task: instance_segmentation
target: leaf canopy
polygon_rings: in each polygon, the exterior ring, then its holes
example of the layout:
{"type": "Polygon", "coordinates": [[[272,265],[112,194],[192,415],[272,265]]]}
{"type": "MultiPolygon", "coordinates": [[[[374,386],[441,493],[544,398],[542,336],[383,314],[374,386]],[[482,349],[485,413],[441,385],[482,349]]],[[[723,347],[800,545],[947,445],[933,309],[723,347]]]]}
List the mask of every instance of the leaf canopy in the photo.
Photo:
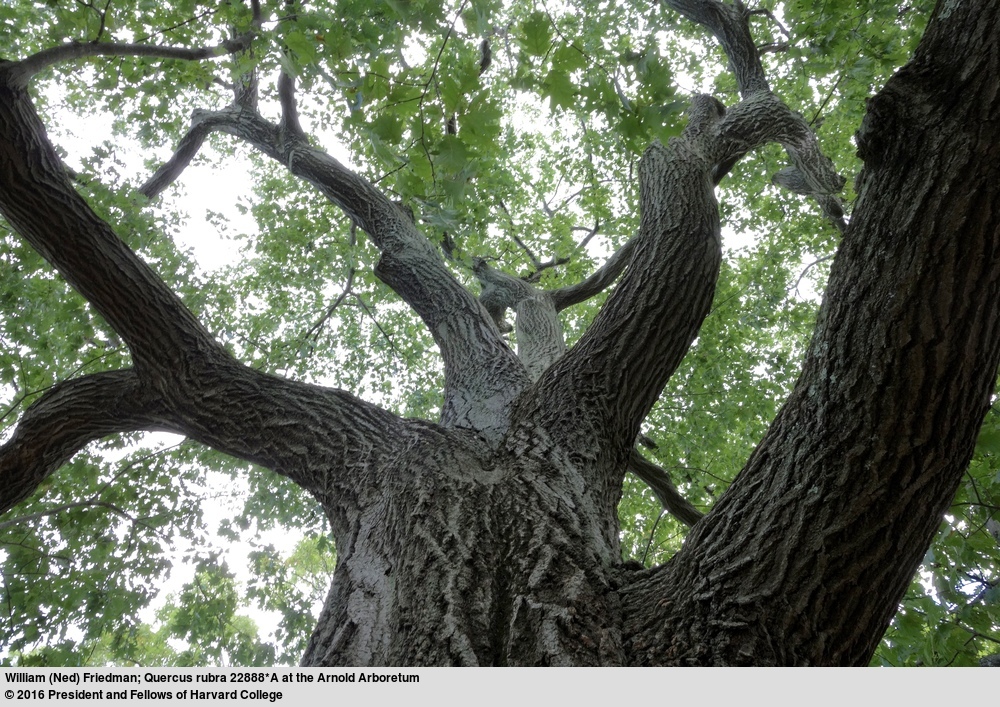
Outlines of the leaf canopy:
{"type": "MultiPolygon", "coordinates": [[[[88,201],[243,362],[282,375],[341,387],[406,416],[435,418],[441,405],[442,369],[433,341],[421,321],[372,274],[378,252],[313,188],[229,138],[214,138],[198,160],[239,195],[229,203],[207,197],[190,174],[150,204],[137,190],[183,135],[194,109],[220,109],[232,101],[232,87],[252,73],[260,83],[261,111],[275,115],[280,68],[297,78],[301,119],[307,133],[413,211],[426,235],[453,256],[448,263],[461,282],[472,283],[472,257],[488,257],[500,268],[552,288],[581,281],[637,230],[636,164],[647,144],[679,134],[690,95],[708,91],[727,104],[738,98],[722,52],[689,22],[648,3],[493,0],[317,0],[306,3],[262,2],[264,20],[251,51],[200,61],[100,57],[52,66],[32,85],[50,130],[88,201]],[[199,263],[199,239],[228,246],[228,264],[211,269],[199,263]]],[[[294,662],[309,629],[318,589],[333,566],[323,517],[311,500],[289,482],[191,443],[124,437],[95,445],[46,482],[34,499],[0,521],[3,581],[0,658],[20,664],[174,664],[294,662]],[[257,542],[245,572],[231,572],[222,550],[236,542],[257,542]],[[293,529],[307,539],[280,550],[253,539],[274,528],[293,529]],[[277,613],[277,627],[267,634],[246,617],[261,609],[277,613]],[[171,576],[190,579],[167,603],[157,590],[171,576]],[[166,638],[180,639],[189,647],[178,653],[166,638]]],[[[775,148],[740,161],[719,188],[726,256],[713,308],[697,341],[643,426],[656,448],[648,452],[696,507],[706,510],[739,471],[794,382],[838,235],[813,204],[770,184],[783,156],[775,148]]],[[[752,5],[754,34],[775,92],[810,121],[840,174],[859,171],[852,141],[867,99],[909,57],[932,9],[930,0],[900,6],[875,0],[763,0],[752,5]]],[[[973,465],[875,661],[885,664],[972,664],[1000,640],[1000,609],[997,510],[1000,506],[1000,417],[988,416],[973,465]]],[[[127,365],[128,353],[116,335],[8,226],[0,222],[0,394],[7,430],[34,398],[63,378],[127,365]]],[[[17,61],[62,41],[212,46],[252,26],[250,2],[107,3],[11,0],[0,6],[0,58],[17,61]]],[[[686,526],[663,512],[651,490],[629,476],[619,509],[624,555],[648,565],[663,561],[679,548],[686,526]]],[[[604,300],[602,296],[562,313],[568,344],[579,338],[604,300]]]]}

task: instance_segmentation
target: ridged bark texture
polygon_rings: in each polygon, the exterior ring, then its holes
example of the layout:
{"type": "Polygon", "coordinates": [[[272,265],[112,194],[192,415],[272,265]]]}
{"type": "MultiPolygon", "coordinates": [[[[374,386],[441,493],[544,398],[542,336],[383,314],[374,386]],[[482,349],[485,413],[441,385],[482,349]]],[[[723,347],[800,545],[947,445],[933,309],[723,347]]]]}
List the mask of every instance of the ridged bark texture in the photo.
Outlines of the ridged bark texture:
{"type": "Polygon", "coordinates": [[[833,267],[817,328],[796,388],[742,473],[670,563],[638,581],[626,596],[627,649],[636,664],[866,665],[934,534],[971,456],[979,425],[988,407],[1000,356],[1000,142],[993,117],[1000,108],[1000,8],[994,2],[942,2],[914,59],[872,100],[858,143],[865,165],[854,215],[833,267]],[[649,594],[665,597],[654,609],[647,605],[649,594]]]}

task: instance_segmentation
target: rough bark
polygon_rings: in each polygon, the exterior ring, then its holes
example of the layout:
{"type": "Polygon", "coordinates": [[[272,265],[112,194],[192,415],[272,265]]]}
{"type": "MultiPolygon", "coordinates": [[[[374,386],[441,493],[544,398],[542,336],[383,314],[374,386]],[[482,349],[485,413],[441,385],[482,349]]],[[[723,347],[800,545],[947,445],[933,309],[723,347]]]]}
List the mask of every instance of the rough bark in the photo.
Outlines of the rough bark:
{"type": "Polygon", "coordinates": [[[31,65],[0,63],[0,212],[108,321],[131,348],[135,369],[88,376],[56,387],[25,412],[13,437],[0,450],[0,511],[20,501],[84,443],[119,430],[170,429],[285,475],[313,494],[329,517],[339,557],[334,583],[303,662],[314,665],[468,665],[863,664],[874,649],[968,462],[1000,358],[997,306],[1000,271],[1000,143],[991,124],[1000,92],[1000,9],[984,0],[941,3],[915,59],[873,101],[858,143],[865,162],[857,205],[837,258],[800,381],[745,469],[712,511],[695,525],[682,551],[665,566],[633,573],[620,567],[616,506],[628,464],[642,466],[632,449],[641,423],[694,339],[711,303],[721,258],[714,184],[727,164],[770,140],[784,145],[804,193],[830,197],[842,186],[805,123],[770,92],[741,7],[705,0],[668,0],[667,4],[708,28],[727,50],[743,99],[727,110],[709,96],[695,97],[683,136],[648,148],[639,168],[641,229],[625,252],[585,284],[549,295],[482,268],[487,308],[455,280],[412,220],[369,183],[307,142],[297,124],[292,79],[281,79],[281,122],[264,121],[246,91],[229,110],[197,114],[178,160],[157,173],[150,194],[172,179],[209,131],[227,132],[269,154],[345,210],[382,252],[377,272],[423,319],[442,351],[447,380],[441,421],[402,420],[343,391],[295,383],[248,369],[232,359],[159,279],[74,192],[24,89],[31,65]],[[621,280],[591,327],[571,350],[563,351],[555,312],[620,276],[621,280]],[[522,359],[507,348],[493,315],[504,306],[516,310],[522,359]]]}
{"type": "Polygon", "coordinates": [[[441,352],[445,369],[445,400],[441,423],[448,427],[472,429],[495,443],[508,425],[511,405],[529,381],[523,366],[504,343],[495,325],[476,298],[451,275],[434,246],[418,231],[412,219],[363,178],[350,171],[325,152],[309,145],[305,138],[287,126],[294,123],[294,106],[287,88],[283,122],[277,126],[265,121],[260,115],[236,106],[217,113],[196,112],[193,121],[193,131],[218,130],[242,139],[289,168],[290,172],[313,184],[325,197],[342,208],[371,239],[382,254],[374,273],[402,297],[425,322],[441,352]]]}
{"type": "Polygon", "coordinates": [[[868,662],[938,525],[972,453],[978,428],[988,407],[1000,353],[997,305],[1000,292],[1000,142],[989,118],[1000,108],[1000,10],[994,3],[946,2],[938,7],[916,55],[872,101],[858,140],[865,166],[851,223],[834,263],[816,331],[795,390],[741,474],[671,562],[637,581],[625,596],[627,651],[637,664],[862,665],[868,662]]]}

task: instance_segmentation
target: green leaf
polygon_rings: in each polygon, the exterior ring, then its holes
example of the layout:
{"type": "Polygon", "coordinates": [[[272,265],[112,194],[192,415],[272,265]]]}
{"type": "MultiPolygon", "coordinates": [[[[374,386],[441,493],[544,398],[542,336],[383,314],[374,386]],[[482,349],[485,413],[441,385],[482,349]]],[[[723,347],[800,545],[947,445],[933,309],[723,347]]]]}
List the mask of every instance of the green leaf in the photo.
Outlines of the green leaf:
{"type": "Polygon", "coordinates": [[[317,56],[316,44],[315,41],[299,31],[291,31],[285,37],[285,42],[289,49],[294,52],[302,64],[309,64],[314,62],[317,56]]]}
{"type": "Polygon", "coordinates": [[[379,139],[388,144],[397,144],[403,139],[403,127],[402,120],[394,114],[388,113],[384,113],[376,118],[371,124],[371,130],[379,139]]]}
{"type": "Polygon", "coordinates": [[[535,11],[523,22],[520,28],[520,43],[527,53],[534,56],[543,56],[548,52],[552,41],[552,25],[547,13],[540,11],[535,11]]]}
{"type": "Polygon", "coordinates": [[[459,172],[467,166],[469,158],[469,154],[468,150],[464,144],[458,137],[449,135],[444,138],[437,150],[437,156],[435,160],[436,165],[445,170],[452,172],[459,172]]]}
{"type": "Polygon", "coordinates": [[[546,77],[543,83],[545,93],[550,99],[550,105],[553,110],[559,107],[566,108],[573,108],[578,91],[576,86],[570,79],[567,73],[553,69],[546,77]]]}
{"type": "Polygon", "coordinates": [[[552,57],[552,63],[553,69],[557,69],[568,74],[586,67],[588,62],[584,52],[572,45],[564,44],[554,51],[552,57]]]}
{"type": "Polygon", "coordinates": [[[483,98],[473,103],[465,113],[460,122],[465,138],[469,144],[490,146],[490,142],[500,134],[500,124],[503,114],[499,107],[483,98]]]}

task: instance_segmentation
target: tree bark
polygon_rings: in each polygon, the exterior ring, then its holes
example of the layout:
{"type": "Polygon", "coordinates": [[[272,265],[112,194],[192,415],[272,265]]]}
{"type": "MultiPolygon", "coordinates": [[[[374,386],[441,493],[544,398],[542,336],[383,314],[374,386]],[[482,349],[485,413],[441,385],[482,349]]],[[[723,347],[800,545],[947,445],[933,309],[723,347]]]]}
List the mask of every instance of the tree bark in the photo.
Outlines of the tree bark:
{"type": "Polygon", "coordinates": [[[866,166],[859,180],[859,198],[834,266],[802,374],[791,396],[739,477],[687,540],[682,551],[665,566],[636,581],[625,594],[627,651],[634,664],[797,665],[867,665],[931,539],[970,459],[981,422],[989,406],[1000,354],[1000,207],[1000,140],[990,118],[1000,107],[1000,8],[989,2],[940,3],[915,56],[872,101],[857,142],[866,166]]]}

